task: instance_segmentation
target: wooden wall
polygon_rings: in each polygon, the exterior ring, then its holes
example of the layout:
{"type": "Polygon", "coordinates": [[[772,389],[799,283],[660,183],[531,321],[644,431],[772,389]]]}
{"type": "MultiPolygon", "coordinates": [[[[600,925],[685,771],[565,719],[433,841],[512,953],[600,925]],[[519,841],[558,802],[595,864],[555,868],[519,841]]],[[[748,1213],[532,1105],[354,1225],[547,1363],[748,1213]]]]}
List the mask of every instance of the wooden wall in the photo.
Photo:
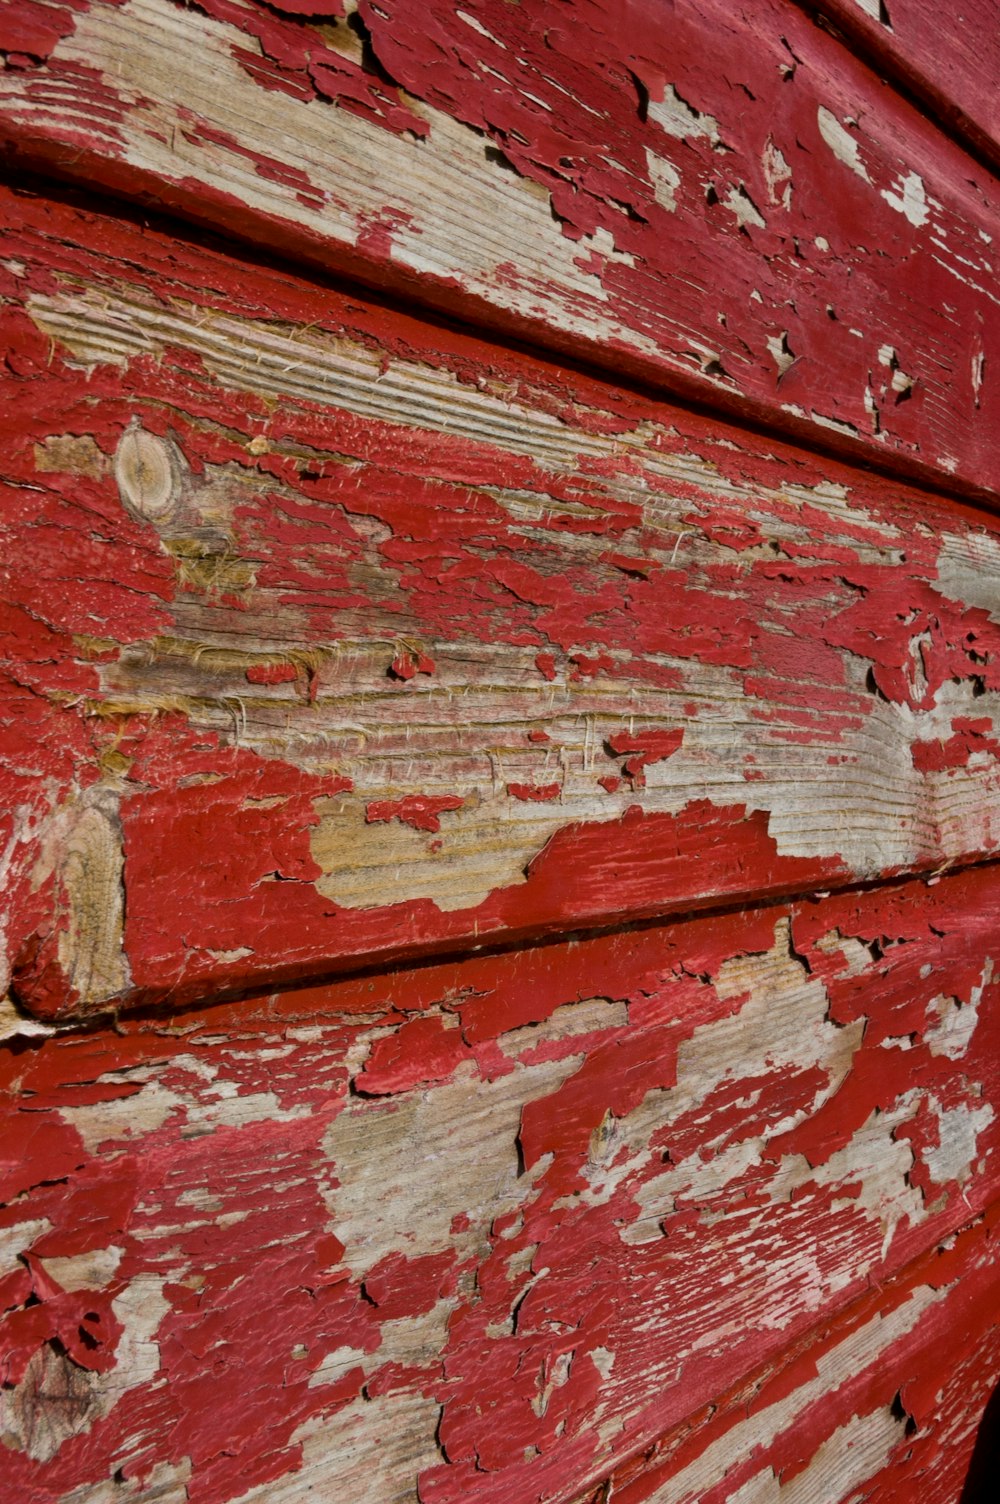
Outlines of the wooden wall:
{"type": "Polygon", "coordinates": [[[15,1504],[466,1504],[957,1504],[1000,1365],[1000,930],[1000,424],[995,6],[944,23],[920,0],[745,0],[418,0],[16,0],[0,13],[0,131],[8,147],[0,254],[0,884],[3,889],[0,1140],[0,1481],[15,1504]]]}

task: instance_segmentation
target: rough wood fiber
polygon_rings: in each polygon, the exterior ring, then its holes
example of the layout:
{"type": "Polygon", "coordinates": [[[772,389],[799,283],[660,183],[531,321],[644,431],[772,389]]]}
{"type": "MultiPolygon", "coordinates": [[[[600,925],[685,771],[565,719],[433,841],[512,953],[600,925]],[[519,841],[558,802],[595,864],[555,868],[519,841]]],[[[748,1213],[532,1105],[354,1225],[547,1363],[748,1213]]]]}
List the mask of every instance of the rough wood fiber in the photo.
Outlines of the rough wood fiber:
{"type": "MultiPolygon", "coordinates": [[[[998,526],[985,515],[581,375],[148,229],[3,191],[0,443],[0,887],[4,900],[0,1080],[0,1496],[26,1504],[902,1504],[955,1504],[998,1366],[1000,1097],[998,526]]],[[[0,129],[18,154],[446,310],[680,391],[992,501],[997,489],[995,184],[791,3],[339,0],[18,3],[0,11],[0,129]]],[[[957,125],[976,139],[976,68],[969,67],[957,125]]]]}
{"type": "Polygon", "coordinates": [[[998,329],[994,243],[1000,224],[995,183],[789,0],[578,1],[332,0],[313,18],[246,0],[206,0],[189,8],[164,0],[16,0],[0,21],[8,67],[0,77],[0,128],[22,156],[56,163],[61,172],[162,203],[260,242],[562,348],[915,472],[935,472],[996,497],[1000,392],[988,351],[998,329]]]}
{"type": "Polygon", "coordinates": [[[100,1030],[27,1040],[4,1056],[2,1464],[8,1496],[24,1504],[342,1500],[438,1504],[606,1498],[667,1501],[841,1500],[883,1467],[879,1498],[951,1499],[997,1354],[998,1270],[994,1245],[1000,1129],[1000,1004],[997,887],[984,873],[882,889],[359,979],[100,1030]]]}
{"type": "MultiPolygon", "coordinates": [[[[788,1355],[785,1363],[748,1380],[706,1417],[703,1426],[680,1428],[640,1461],[618,1471],[603,1492],[619,1504],[840,1504],[914,1504],[971,1504],[987,1498],[996,1473],[988,1468],[981,1492],[966,1492],[973,1449],[985,1440],[988,1456],[993,1449],[995,1430],[983,1411],[995,1396],[1000,1363],[995,1259],[987,1237],[979,1252],[963,1246],[949,1269],[938,1253],[837,1322],[812,1346],[788,1355]]],[[[577,1504],[598,1504],[602,1493],[589,1491],[577,1504]]]]}
{"type": "Polygon", "coordinates": [[[66,1014],[145,996],[189,1000],[210,987],[270,983],[353,961],[616,921],[751,894],[797,891],[970,861],[996,852],[999,839],[997,530],[986,518],[554,368],[84,212],[8,196],[3,318],[10,350],[1,418],[5,592],[6,945],[19,999],[34,1012],[66,1014]]]}

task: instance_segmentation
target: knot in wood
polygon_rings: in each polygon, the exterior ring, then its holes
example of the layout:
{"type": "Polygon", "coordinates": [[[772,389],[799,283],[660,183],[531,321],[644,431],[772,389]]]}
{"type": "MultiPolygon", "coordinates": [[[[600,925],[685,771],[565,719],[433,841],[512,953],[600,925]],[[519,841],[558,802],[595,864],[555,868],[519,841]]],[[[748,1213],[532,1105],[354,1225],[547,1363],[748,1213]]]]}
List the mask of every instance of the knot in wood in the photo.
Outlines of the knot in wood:
{"type": "Polygon", "coordinates": [[[180,489],[180,468],[172,446],[165,440],[135,425],[126,430],[119,443],[114,462],[115,475],[122,501],[133,514],[157,526],[167,524],[176,512],[180,489]]]}

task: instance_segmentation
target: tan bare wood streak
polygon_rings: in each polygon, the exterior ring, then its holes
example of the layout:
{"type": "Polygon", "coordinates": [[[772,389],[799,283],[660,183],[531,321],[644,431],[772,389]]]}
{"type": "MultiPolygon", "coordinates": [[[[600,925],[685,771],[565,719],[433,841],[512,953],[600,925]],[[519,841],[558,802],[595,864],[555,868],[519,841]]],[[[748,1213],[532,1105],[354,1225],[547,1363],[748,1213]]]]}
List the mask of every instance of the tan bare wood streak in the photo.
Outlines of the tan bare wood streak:
{"type": "MultiPolygon", "coordinates": [[[[350,917],[422,902],[420,945],[506,932],[513,922],[476,913],[492,894],[520,891],[555,836],[597,824],[609,837],[588,893],[566,916],[535,911],[539,928],[604,920],[776,887],[773,866],[745,844],[751,824],[800,888],[980,859],[1000,844],[996,574],[1000,542],[987,519],[591,381],[457,337],[153,235],[59,211],[53,227],[12,237],[8,272],[39,360],[14,383],[3,469],[18,503],[4,524],[15,583],[76,664],[30,670],[71,752],[71,776],[37,781],[30,797],[41,818],[7,875],[33,896],[56,884],[60,963],[89,1007],[140,986],[171,985],[197,955],[205,986],[337,962],[344,932],[296,922],[288,943],[218,939],[197,905],[256,901],[264,874],[285,871],[284,903],[319,897],[350,917]],[[717,809],[729,810],[728,853],[688,865],[672,887],[635,877],[628,811],[708,825],[717,809]],[[199,810],[235,843],[233,875],[216,887],[203,850],[168,835],[199,810]],[[125,924],[125,963],[114,958],[115,935],[76,958],[96,882],[125,924]],[[60,627],[67,594],[84,588],[87,610],[60,627]],[[404,800],[445,800],[426,819],[404,800]],[[126,903],[113,840],[124,838],[126,903]]],[[[398,942],[395,922],[363,945],[370,956],[398,942]]]]}
{"type": "MultiPolygon", "coordinates": [[[[706,1483],[787,1464],[797,1442],[807,1462],[830,1436],[870,1414],[882,1461],[897,1432],[885,1415],[898,1389],[926,1444],[943,1430],[933,1391],[963,1365],[970,1332],[994,1326],[1000,1086],[997,1049],[996,892],[967,874],[842,897],[349,981],[53,1036],[0,1056],[3,1142],[31,1143],[8,1167],[0,1272],[8,1281],[25,1263],[105,1316],[100,1339],[68,1385],[65,1354],[45,1355],[43,1317],[67,1336],[74,1306],[61,1295],[31,1321],[10,1324],[22,1371],[0,1400],[6,1464],[24,1497],[95,1490],[134,1454],[206,1490],[226,1436],[223,1497],[292,1502],[339,1470],[352,1481],[364,1455],[391,1433],[368,1477],[373,1501],[565,1500],[668,1439],[652,1480],[660,1504],[687,1504],[706,1483]],[[210,1363],[215,1390],[207,1419],[201,1374],[210,1363]],[[919,1378],[932,1380],[930,1405],[909,1392],[919,1378]],[[931,1356],[947,1332],[947,1365],[931,1356]]],[[[989,1346],[977,1382],[991,1378],[989,1346]]]]}
{"type": "MultiPolygon", "coordinates": [[[[626,191],[633,218],[595,189],[599,228],[556,222],[570,210],[551,197],[541,168],[508,169],[515,136],[463,124],[460,98],[450,112],[418,97],[424,75],[402,29],[419,11],[399,4],[370,36],[376,55],[401,73],[395,105],[424,135],[267,85],[267,38],[258,41],[260,9],[237,0],[214,16],[162,0],[95,1],[70,19],[43,66],[0,75],[0,125],[18,149],[56,161],[60,171],[163,203],[238,234],[609,365],[854,454],[865,453],[905,471],[996,494],[992,435],[1000,418],[1000,389],[983,359],[997,320],[992,244],[998,225],[996,193],[988,177],[789,4],[760,0],[747,20],[711,0],[685,0],[669,11],[698,61],[669,78],[670,30],[645,29],[631,61],[650,98],[646,121],[639,92],[628,103],[629,139],[638,154],[626,191]],[[734,56],[752,59],[734,84],[714,59],[724,39],[731,73],[734,56]],[[750,124],[751,84],[762,91],[750,124]]],[[[615,172],[601,127],[573,147],[598,176],[615,172]]],[[[540,91],[572,92],[556,40],[538,74],[540,91]]],[[[361,45],[353,31],[305,30],[317,56],[361,45]]],[[[520,76],[502,87],[522,101],[531,91],[520,76]]],[[[41,0],[58,21],[66,8],[41,0]]]]}

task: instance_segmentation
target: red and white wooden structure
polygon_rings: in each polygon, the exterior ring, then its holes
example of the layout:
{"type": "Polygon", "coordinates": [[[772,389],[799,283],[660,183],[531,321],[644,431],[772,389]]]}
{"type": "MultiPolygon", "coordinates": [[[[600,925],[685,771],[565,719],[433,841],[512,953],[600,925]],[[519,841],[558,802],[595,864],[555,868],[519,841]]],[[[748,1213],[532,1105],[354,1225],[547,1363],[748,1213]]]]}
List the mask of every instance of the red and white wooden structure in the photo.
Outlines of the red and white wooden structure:
{"type": "Polygon", "coordinates": [[[0,404],[0,994],[0,1495],[13,1504],[898,1504],[969,1503],[971,1456],[1000,1366],[1000,682],[1000,6],[980,0],[948,13],[919,0],[63,0],[9,0],[1,9],[0,404]]]}

